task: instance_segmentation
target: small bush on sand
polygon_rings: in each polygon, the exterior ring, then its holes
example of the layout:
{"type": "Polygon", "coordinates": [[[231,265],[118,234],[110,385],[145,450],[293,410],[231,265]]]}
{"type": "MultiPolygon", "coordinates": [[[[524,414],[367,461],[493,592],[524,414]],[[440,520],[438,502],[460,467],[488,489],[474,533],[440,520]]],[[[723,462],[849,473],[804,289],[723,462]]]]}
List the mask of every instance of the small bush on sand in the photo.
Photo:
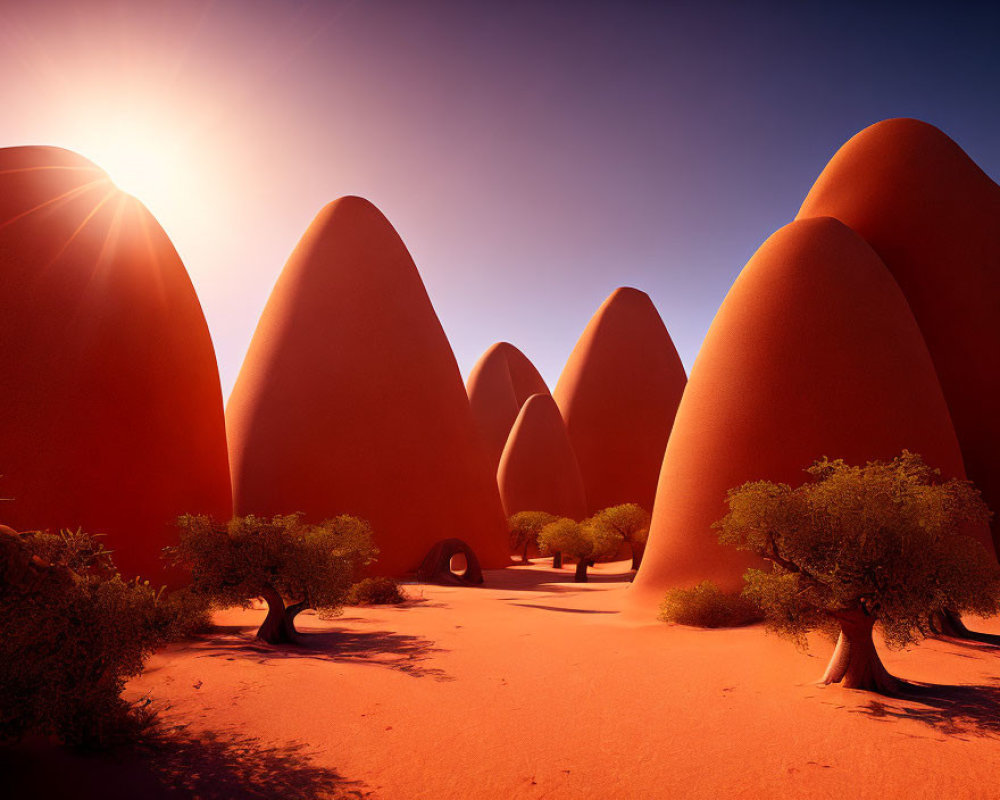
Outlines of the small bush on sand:
{"type": "Polygon", "coordinates": [[[659,617],[661,621],[697,627],[713,628],[739,627],[763,620],[762,611],[753,603],[740,595],[725,594],[712,581],[704,581],[692,589],[674,589],[669,591],[661,605],[659,617]]]}
{"type": "Polygon", "coordinates": [[[45,736],[81,748],[100,749],[131,740],[149,723],[150,715],[120,698],[126,680],[142,672],[145,661],[156,649],[183,632],[189,632],[199,613],[188,599],[169,599],[145,582],[124,580],[117,572],[111,556],[97,538],[81,531],[54,534],[37,532],[15,533],[8,529],[0,533],[0,640],[4,652],[0,660],[0,741],[13,741],[29,735],[45,736]]]}
{"type": "Polygon", "coordinates": [[[354,584],[349,591],[345,599],[345,605],[354,606],[398,604],[404,602],[407,598],[396,581],[386,577],[368,577],[354,584]]]}

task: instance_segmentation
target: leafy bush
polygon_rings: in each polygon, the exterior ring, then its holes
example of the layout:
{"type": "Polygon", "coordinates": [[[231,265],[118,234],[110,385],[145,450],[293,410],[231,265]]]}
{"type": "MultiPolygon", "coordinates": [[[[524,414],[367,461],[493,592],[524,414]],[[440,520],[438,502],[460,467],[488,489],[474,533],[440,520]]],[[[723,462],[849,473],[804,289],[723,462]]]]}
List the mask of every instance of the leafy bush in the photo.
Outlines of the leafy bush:
{"type": "Polygon", "coordinates": [[[35,532],[17,533],[0,531],[0,638],[5,654],[0,660],[0,740],[15,740],[27,735],[51,736],[73,746],[102,748],[133,737],[149,718],[120,697],[126,680],[141,672],[147,657],[187,625],[193,615],[176,613],[179,601],[168,601],[146,582],[124,580],[117,573],[110,553],[97,538],[80,531],[55,534],[35,532]]]}
{"type": "Polygon", "coordinates": [[[569,518],[561,518],[543,527],[538,538],[540,551],[544,554],[558,552],[577,559],[577,565],[574,580],[580,582],[587,582],[587,569],[598,561],[611,560],[615,555],[622,542],[621,534],[605,526],[591,526],[577,522],[569,518]]]}
{"type": "Polygon", "coordinates": [[[363,579],[351,587],[345,599],[345,605],[353,606],[398,604],[404,602],[407,598],[396,581],[386,577],[369,577],[363,579]]]}
{"type": "Polygon", "coordinates": [[[187,515],[179,518],[180,540],[177,546],[165,549],[171,563],[190,568],[192,576],[192,591],[209,601],[222,605],[241,605],[248,608],[255,598],[263,598],[268,606],[268,613],[256,636],[271,644],[295,643],[299,638],[294,626],[295,615],[308,608],[330,612],[341,606],[360,569],[374,561],[378,551],[372,541],[372,531],[367,521],[344,515],[315,524],[304,523],[301,513],[267,518],[253,516],[235,517],[227,523],[218,523],[208,517],[187,515]]]}
{"type": "Polygon", "coordinates": [[[624,542],[629,544],[632,555],[632,570],[638,570],[648,537],[651,520],[650,513],[637,504],[629,503],[606,508],[598,512],[584,522],[587,527],[598,528],[619,534],[624,542]]]}
{"type": "Polygon", "coordinates": [[[530,544],[537,541],[539,534],[544,527],[558,519],[555,515],[539,511],[523,511],[511,515],[508,519],[508,527],[510,538],[510,547],[513,552],[520,552],[522,562],[528,563],[527,551],[530,544]]]}
{"type": "Polygon", "coordinates": [[[741,596],[723,593],[716,584],[710,581],[704,581],[692,589],[675,589],[668,591],[660,607],[659,617],[661,621],[696,627],[713,628],[739,627],[761,621],[763,617],[761,610],[752,602],[741,596]]]}

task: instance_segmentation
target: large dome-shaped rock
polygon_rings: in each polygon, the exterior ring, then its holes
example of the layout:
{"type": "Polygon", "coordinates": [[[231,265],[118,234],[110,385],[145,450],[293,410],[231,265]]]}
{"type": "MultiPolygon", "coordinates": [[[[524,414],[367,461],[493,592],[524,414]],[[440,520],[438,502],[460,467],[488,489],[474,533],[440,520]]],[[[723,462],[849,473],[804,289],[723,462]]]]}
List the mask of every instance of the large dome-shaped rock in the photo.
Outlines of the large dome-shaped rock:
{"type": "Polygon", "coordinates": [[[586,516],[587,510],[582,477],[559,410],[551,396],[547,394],[535,394],[530,397],[521,410],[512,429],[500,462],[497,479],[505,512],[508,516],[521,511],[542,511],[559,516],[579,520],[586,516]]]}
{"type": "MultiPolygon", "coordinates": [[[[726,491],[748,481],[764,479],[798,486],[808,478],[803,470],[819,457],[842,458],[853,464],[894,457],[905,448],[920,454],[946,477],[965,477],[959,446],[928,350],[902,293],[871,247],[853,231],[831,217],[796,221],[773,234],[750,260],[730,290],[712,324],[693,367],[664,458],[646,553],[629,596],[629,605],[645,614],[654,613],[666,590],[712,580],[729,593],[740,589],[745,568],[761,564],[750,554],[720,545],[710,525],[726,514],[726,491]]],[[[986,529],[977,532],[988,542],[986,529]]]]}
{"type": "Polygon", "coordinates": [[[1000,419],[997,399],[1000,395],[1000,188],[952,140],[934,126],[912,119],[891,119],[866,128],[847,142],[827,165],[802,205],[798,218],[825,215],[835,217],[859,233],[881,257],[906,296],[932,356],[959,439],[966,468],[994,513],[994,540],[1000,545],[1000,419]]]}
{"type": "Polygon", "coordinates": [[[649,296],[634,288],[619,288],[607,298],[587,325],[570,356],[553,393],[563,417],[580,466],[590,513],[621,503],[636,503],[650,510],[663,455],[686,380],[685,371],[667,331],[649,296]]]}
{"type": "Polygon", "coordinates": [[[176,583],[181,574],[164,572],[160,548],[176,540],[175,518],[182,513],[208,513],[224,519],[231,514],[231,495],[220,381],[209,332],[192,284],[168,237],[141,203],[116,189],[102,170],[74,153],[49,146],[0,149],[0,408],[0,496],[12,498],[0,508],[4,521],[21,530],[75,528],[103,534],[123,574],[176,583]]]}
{"type": "Polygon", "coordinates": [[[270,514],[301,511],[314,520],[345,513],[369,519],[381,554],[373,572],[396,577],[415,570],[436,541],[457,537],[470,545],[485,569],[510,564],[506,528],[496,485],[474,425],[458,366],[414,263],[395,230],[373,205],[358,197],[345,197],[326,206],[311,224],[284,267],[259,322],[227,408],[236,512],[270,514]]]}
{"type": "Polygon", "coordinates": [[[522,407],[529,397],[538,393],[549,393],[547,385],[535,367],[519,349],[505,341],[493,345],[481,356],[470,373],[467,383],[467,390],[473,417],[490,460],[491,469],[496,470],[498,466],[511,429],[522,407]]]}

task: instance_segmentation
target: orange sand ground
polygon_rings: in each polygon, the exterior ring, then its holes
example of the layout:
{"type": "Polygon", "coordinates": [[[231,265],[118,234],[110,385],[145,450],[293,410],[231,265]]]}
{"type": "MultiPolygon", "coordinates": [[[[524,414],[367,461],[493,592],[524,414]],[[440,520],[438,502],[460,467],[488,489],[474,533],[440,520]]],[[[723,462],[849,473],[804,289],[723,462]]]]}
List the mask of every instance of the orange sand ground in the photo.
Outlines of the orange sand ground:
{"type": "MultiPolygon", "coordinates": [[[[63,786],[70,797],[174,796],[150,791],[152,772],[182,771],[201,797],[313,797],[317,786],[336,787],[332,796],[441,800],[452,798],[827,798],[993,798],[1000,794],[996,773],[1000,716],[1000,648],[931,640],[904,652],[883,651],[888,669],[911,680],[979,687],[953,690],[947,699],[907,702],[815,684],[833,646],[817,636],[808,654],[758,628],[712,631],[659,624],[631,625],[619,619],[627,562],[597,566],[592,584],[573,584],[570,566],[557,573],[540,560],[535,565],[486,573],[486,589],[408,585],[413,600],[404,606],[349,609],[338,619],[300,616],[300,629],[317,633],[311,650],[279,650],[251,638],[263,612],[236,609],[217,613],[215,633],[154,655],[144,676],[128,685],[130,698],[149,693],[167,726],[184,726],[184,737],[213,737],[208,754],[191,766],[184,753],[161,756],[150,766],[62,756],[29,745],[0,758],[0,773],[14,780],[16,797],[63,786]]],[[[981,631],[1000,632],[1000,619],[976,624],[981,631]]]]}

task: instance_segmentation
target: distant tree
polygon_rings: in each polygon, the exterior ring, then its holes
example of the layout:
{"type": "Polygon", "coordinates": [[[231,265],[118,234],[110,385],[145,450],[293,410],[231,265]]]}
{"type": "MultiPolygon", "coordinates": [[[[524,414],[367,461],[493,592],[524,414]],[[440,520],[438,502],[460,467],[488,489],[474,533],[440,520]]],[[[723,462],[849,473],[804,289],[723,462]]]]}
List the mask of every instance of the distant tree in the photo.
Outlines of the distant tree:
{"type": "Polygon", "coordinates": [[[72,746],[99,749],[134,737],[150,719],[141,709],[120,698],[126,679],[141,673],[144,663],[155,649],[188,630],[204,616],[204,607],[193,605],[191,596],[179,595],[174,600],[145,582],[124,580],[117,572],[111,554],[97,538],[82,531],[17,533],[5,527],[0,532],[0,640],[4,652],[0,660],[0,740],[13,741],[28,735],[50,736],[72,746]]]}
{"type": "Polygon", "coordinates": [[[208,517],[187,515],[179,518],[180,540],[177,546],[166,549],[168,560],[191,569],[193,591],[219,604],[248,606],[255,598],[264,598],[269,612],[256,635],[270,644],[296,643],[299,637],[294,625],[296,615],[307,608],[334,611],[341,607],[361,567],[373,562],[378,552],[372,542],[372,530],[367,522],[351,516],[341,516],[315,524],[306,524],[299,513],[269,518],[253,516],[236,517],[226,523],[217,523],[208,517]]]}
{"type": "Polygon", "coordinates": [[[511,515],[508,519],[508,526],[510,537],[510,546],[512,551],[516,552],[520,551],[522,563],[529,563],[527,554],[529,546],[533,543],[537,543],[539,533],[545,526],[559,518],[554,515],[539,511],[523,511],[511,515]]]}
{"type": "Polygon", "coordinates": [[[936,482],[939,476],[916,455],[905,451],[889,463],[871,462],[861,468],[823,458],[807,470],[814,480],[796,488],[759,480],[728,492],[729,513],[716,524],[720,541],[757,554],[772,563],[772,570],[749,569],[744,594],[763,609],[768,627],[805,645],[804,633],[817,628],[839,629],[837,646],[822,681],[889,694],[900,693],[907,685],[890,675],[881,663],[872,638],[873,624],[879,623],[887,646],[901,647],[929,634],[928,615],[945,610],[991,615],[1000,611],[1000,568],[981,543],[960,533],[966,525],[986,525],[990,515],[977,490],[967,481],[936,482]]]}
{"type": "Polygon", "coordinates": [[[611,560],[617,552],[622,542],[621,534],[606,528],[591,527],[568,518],[560,518],[544,527],[540,532],[538,540],[540,549],[543,554],[556,551],[578,560],[574,578],[575,582],[586,582],[588,568],[598,561],[611,560]]]}
{"type": "Polygon", "coordinates": [[[638,570],[648,537],[651,520],[650,514],[636,503],[628,503],[603,509],[592,516],[583,524],[593,527],[604,528],[619,534],[625,542],[629,544],[632,555],[632,570],[638,570]]]}

